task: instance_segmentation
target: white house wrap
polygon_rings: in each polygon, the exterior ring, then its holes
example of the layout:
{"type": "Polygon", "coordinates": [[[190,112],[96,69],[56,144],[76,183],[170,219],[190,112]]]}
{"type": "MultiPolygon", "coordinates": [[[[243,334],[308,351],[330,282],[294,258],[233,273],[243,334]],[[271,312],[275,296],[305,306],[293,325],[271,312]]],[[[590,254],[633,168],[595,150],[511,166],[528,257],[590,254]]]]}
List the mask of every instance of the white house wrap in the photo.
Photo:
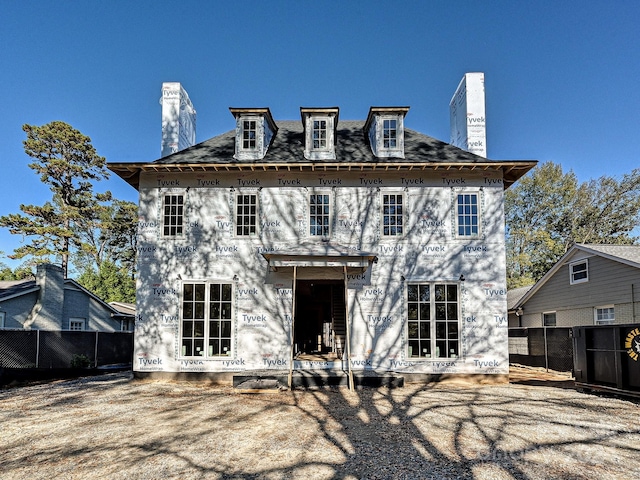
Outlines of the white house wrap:
{"type": "Polygon", "coordinates": [[[230,109],[236,119],[236,129],[151,163],[112,163],[108,167],[140,191],[137,310],[134,370],[139,377],[154,372],[203,372],[212,373],[308,369],[418,373],[507,374],[508,355],[503,191],[535,165],[534,161],[491,161],[403,127],[408,107],[371,107],[367,121],[339,121],[337,108],[301,109],[302,121],[273,121],[269,109],[230,109]]]}

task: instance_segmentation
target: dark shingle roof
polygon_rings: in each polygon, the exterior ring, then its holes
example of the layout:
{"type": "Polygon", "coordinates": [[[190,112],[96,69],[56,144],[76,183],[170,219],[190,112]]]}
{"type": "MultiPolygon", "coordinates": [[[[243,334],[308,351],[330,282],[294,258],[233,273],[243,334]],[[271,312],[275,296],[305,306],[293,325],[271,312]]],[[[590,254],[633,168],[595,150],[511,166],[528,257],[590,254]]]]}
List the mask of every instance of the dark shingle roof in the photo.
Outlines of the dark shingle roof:
{"type": "Polygon", "coordinates": [[[304,129],[301,121],[277,121],[278,131],[264,158],[257,160],[238,160],[234,158],[235,148],[235,130],[229,131],[181,151],[148,163],[109,163],[108,167],[137,189],[140,171],[178,171],[202,169],[222,170],[257,167],[264,170],[289,166],[312,169],[355,167],[365,169],[443,168],[454,165],[458,168],[473,168],[502,170],[507,187],[536,165],[536,161],[511,160],[505,161],[490,160],[410,129],[404,128],[404,158],[380,158],[373,155],[363,128],[365,121],[341,121],[337,125],[336,160],[309,160],[304,157],[304,129]]]}
{"type": "Polygon", "coordinates": [[[17,280],[15,281],[0,281],[0,301],[1,301],[35,291],[39,290],[39,288],[36,284],[35,280],[17,280]]]}

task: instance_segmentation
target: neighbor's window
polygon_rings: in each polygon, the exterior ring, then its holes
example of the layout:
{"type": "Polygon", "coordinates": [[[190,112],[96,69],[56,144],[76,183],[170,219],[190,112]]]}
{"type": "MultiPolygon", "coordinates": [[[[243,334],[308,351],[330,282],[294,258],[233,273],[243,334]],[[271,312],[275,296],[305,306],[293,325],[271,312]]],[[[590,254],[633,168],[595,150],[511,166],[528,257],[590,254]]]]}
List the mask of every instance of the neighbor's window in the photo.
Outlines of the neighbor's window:
{"type": "Polygon", "coordinates": [[[252,236],[257,234],[257,195],[253,194],[241,194],[237,196],[236,219],[236,234],[239,236],[252,236]]]}
{"type": "Polygon", "coordinates": [[[315,236],[323,236],[328,237],[330,233],[330,195],[326,194],[311,194],[309,200],[310,235],[315,236]]]}
{"type": "Polygon", "coordinates": [[[242,123],[242,148],[245,150],[253,150],[257,148],[256,137],[257,139],[257,135],[256,120],[243,120],[242,123]]]}
{"type": "Polygon", "coordinates": [[[615,321],[615,315],[614,306],[605,306],[601,307],[596,307],[594,310],[594,319],[596,325],[604,325],[613,324],[615,321]]]}
{"type": "Polygon", "coordinates": [[[581,261],[572,263],[569,265],[570,275],[570,284],[574,284],[586,282],[588,281],[588,262],[586,259],[581,261]]]}
{"type": "Polygon", "coordinates": [[[163,235],[170,237],[183,236],[184,211],[184,196],[176,194],[166,194],[163,199],[163,235]]]}
{"type": "Polygon", "coordinates": [[[556,312],[546,312],[548,313],[543,313],[543,326],[556,326],[556,312]]]}
{"type": "Polygon", "coordinates": [[[232,317],[232,284],[228,283],[200,282],[189,282],[183,284],[182,296],[181,331],[181,355],[187,357],[215,357],[231,355],[232,317]]]}
{"type": "Polygon", "coordinates": [[[425,359],[436,358],[457,358],[460,354],[460,339],[459,290],[458,284],[430,283],[407,284],[408,340],[408,357],[425,359]]]}
{"type": "Polygon", "coordinates": [[[313,120],[312,137],[313,149],[327,149],[327,120],[313,120]]]}
{"type": "Polygon", "coordinates": [[[388,149],[393,149],[397,148],[397,120],[393,119],[384,119],[383,122],[383,148],[388,149]]]}
{"type": "Polygon", "coordinates": [[[402,236],[404,232],[403,227],[403,194],[383,194],[383,236],[402,236]]]}
{"type": "Polygon", "coordinates": [[[457,235],[463,237],[478,237],[480,232],[479,207],[479,195],[476,193],[457,194],[457,235]]]}
{"type": "Polygon", "coordinates": [[[74,331],[81,331],[85,330],[85,319],[83,318],[71,318],[69,324],[69,330],[74,331]]]}

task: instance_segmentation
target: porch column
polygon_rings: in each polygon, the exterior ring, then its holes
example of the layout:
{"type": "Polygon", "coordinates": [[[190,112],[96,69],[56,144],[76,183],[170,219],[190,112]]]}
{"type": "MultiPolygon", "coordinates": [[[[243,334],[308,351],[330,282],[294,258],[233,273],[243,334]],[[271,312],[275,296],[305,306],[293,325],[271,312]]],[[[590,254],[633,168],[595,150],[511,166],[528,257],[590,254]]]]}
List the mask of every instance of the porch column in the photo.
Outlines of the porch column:
{"type": "Polygon", "coordinates": [[[292,377],[294,358],[294,336],[295,320],[296,298],[297,271],[297,266],[293,266],[293,276],[292,297],[293,295],[292,304],[291,320],[290,335],[290,365],[288,379],[288,385],[289,389],[292,389],[292,377]]]}
{"type": "Polygon", "coordinates": [[[344,283],[345,314],[346,332],[346,348],[347,352],[348,372],[349,389],[352,391],[354,390],[353,374],[351,364],[350,339],[351,335],[350,334],[349,308],[348,297],[348,286],[347,267],[343,265],[344,283]]]}

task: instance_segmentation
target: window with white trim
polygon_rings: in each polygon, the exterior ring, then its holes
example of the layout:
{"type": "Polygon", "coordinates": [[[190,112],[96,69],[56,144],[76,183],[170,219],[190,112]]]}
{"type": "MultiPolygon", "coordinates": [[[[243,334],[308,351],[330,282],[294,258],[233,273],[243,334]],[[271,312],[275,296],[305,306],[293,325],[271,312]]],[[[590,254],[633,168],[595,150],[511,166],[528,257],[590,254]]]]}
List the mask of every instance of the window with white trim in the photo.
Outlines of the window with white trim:
{"type": "Polygon", "coordinates": [[[408,358],[422,359],[457,358],[460,354],[460,332],[459,297],[459,288],[458,284],[436,283],[428,283],[407,284],[407,318],[408,358]]]}
{"type": "Polygon", "coordinates": [[[81,331],[85,330],[86,320],[87,319],[81,318],[70,318],[69,323],[69,330],[72,331],[81,331]]]}
{"type": "Polygon", "coordinates": [[[478,193],[461,193],[457,195],[456,202],[457,234],[460,237],[479,237],[480,233],[480,222],[479,201],[480,197],[478,193]]]}
{"type": "Polygon", "coordinates": [[[236,198],[236,235],[241,236],[255,236],[257,233],[257,194],[239,194],[236,198]]]}
{"type": "Polygon", "coordinates": [[[595,307],[594,311],[594,321],[595,325],[606,325],[615,323],[615,310],[613,305],[608,306],[595,307]]]}
{"type": "Polygon", "coordinates": [[[401,236],[404,234],[403,209],[403,194],[383,194],[382,202],[383,236],[401,236]]]}
{"type": "Polygon", "coordinates": [[[589,260],[585,259],[580,261],[569,264],[570,278],[570,285],[581,283],[588,282],[589,278],[588,273],[588,261],[589,260]]]}
{"type": "Polygon", "coordinates": [[[553,327],[557,325],[556,318],[556,312],[546,312],[542,314],[542,316],[543,326],[548,327],[553,327]]]}
{"type": "Polygon", "coordinates": [[[310,236],[318,236],[329,237],[330,233],[331,216],[330,201],[330,194],[311,194],[309,197],[309,214],[310,236]]]}
{"type": "Polygon", "coordinates": [[[326,119],[312,119],[312,150],[327,150],[327,125],[328,123],[326,119]]]}
{"type": "Polygon", "coordinates": [[[397,119],[383,119],[383,149],[397,149],[397,119]]]}
{"type": "Polygon", "coordinates": [[[254,150],[258,148],[257,139],[257,121],[254,119],[250,120],[244,119],[246,120],[242,120],[242,140],[241,144],[243,150],[254,150]]]}
{"type": "Polygon", "coordinates": [[[166,237],[179,237],[183,235],[184,229],[184,195],[180,194],[165,194],[163,197],[163,235],[166,237]]]}
{"type": "Polygon", "coordinates": [[[233,288],[231,283],[211,282],[184,282],[182,289],[181,326],[181,356],[186,357],[199,357],[212,358],[231,355],[232,323],[232,309],[233,305],[232,296],[233,288]]]}

